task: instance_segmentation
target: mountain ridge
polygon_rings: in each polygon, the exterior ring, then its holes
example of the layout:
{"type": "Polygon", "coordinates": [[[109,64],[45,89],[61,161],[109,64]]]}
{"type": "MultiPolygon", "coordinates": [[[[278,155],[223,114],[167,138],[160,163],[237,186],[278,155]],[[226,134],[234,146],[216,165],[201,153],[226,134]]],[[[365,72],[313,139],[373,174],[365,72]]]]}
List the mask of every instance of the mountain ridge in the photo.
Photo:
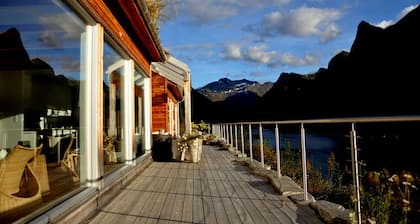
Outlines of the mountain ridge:
{"type": "Polygon", "coordinates": [[[278,79],[273,85],[262,97],[254,99],[254,109],[245,108],[240,112],[245,114],[240,118],[230,111],[237,111],[236,103],[226,104],[218,108],[213,113],[224,113],[219,117],[219,121],[258,120],[274,120],[320,118],[347,117],[408,115],[420,114],[420,105],[415,103],[420,94],[417,80],[420,73],[420,69],[416,55],[420,52],[420,6],[418,6],[394,24],[386,28],[382,28],[374,26],[365,21],[361,21],[358,25],[354,40],[349,51],[342,51],[332,57],[329,62],[327,68],[321,68],[313,74],[281,73],[278,79]]]}
{"type": "Polygon", "coordinates": [[[271,88],[273,83],[269,82],[261,84],[256,81],[252,81],[245,79],[236,80],[232,80],[228,78],[222,78],[216,81],[209,83],[204,86],[197,89],[197,91],[208,98],[213,102],[223,101],[230,97],[246,92],[252,92],[256,94],[261,97],[271,88]]]}

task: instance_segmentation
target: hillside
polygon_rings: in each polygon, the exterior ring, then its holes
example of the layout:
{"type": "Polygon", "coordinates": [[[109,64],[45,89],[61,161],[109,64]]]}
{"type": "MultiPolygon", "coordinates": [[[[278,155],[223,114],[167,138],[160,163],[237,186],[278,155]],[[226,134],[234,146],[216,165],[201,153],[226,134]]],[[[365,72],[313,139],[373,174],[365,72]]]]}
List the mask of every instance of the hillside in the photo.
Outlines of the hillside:
{"type": "MultiPolygon", "coordinates": [[[[261,97],[252,96],[247,99],[241,98],[242,102],[246,101],[248,106],[244,108],[238,108],[241,104],[236,103],[232,99],[228,102],[219,101],[223,109],[223,120],[273,120],[338,117],[397,115],[409,115],[420,114],[420,105],[416,103],[420,93],[417,80],[420,73],[417,56],[420,51],[420,8],[417,7],[393,25],[383,29],[372,25],[365,21],[360,21],[354,41],[349,52],[343,51],[334,56],[330,61],[327,68],[321,68],[313,74],[282,73],[272,87],[261,97]],[[242,116],[236,116],[239,110],[242,116]]],[[[217,107],[216,113],[220,113],[221,108],[217,107]]]]}
{"type": "Polygon", "coordinates": [[[252,92],[261,97],[272,87],[273,83],[269,82],[262,84],[255,81],[251,81],[246,79],[238,80],[231,80],[227,78],[223,78],[216,81],[212,82],[196,90],[200,93],[205,96],[212,101],[215,102],[223,101],[230,97],[247,92],[252,92]]]}

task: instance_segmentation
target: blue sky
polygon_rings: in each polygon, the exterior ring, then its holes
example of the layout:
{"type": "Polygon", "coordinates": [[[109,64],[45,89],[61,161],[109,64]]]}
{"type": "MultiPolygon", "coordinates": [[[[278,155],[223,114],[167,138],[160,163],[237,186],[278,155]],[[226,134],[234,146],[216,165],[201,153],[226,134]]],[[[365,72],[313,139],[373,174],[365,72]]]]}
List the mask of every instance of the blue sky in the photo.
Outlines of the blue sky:
{"type": "Polygon", "coordinates": [[[206,84],[224,77],[232,79],[240,79],[245,78],[263,83],[268,81],[275,82],[282,72],[294,72],[302,74],[312,73],[323,67],[327,67],[329,61],[334,55],[343,50],[349,51],[354,40],[358,24],[363,20],[375,26],[385,27],[396,22],[404,15],[418,5],[418,1],[408,0],[358,0],[354,1],[338,0],[166,0],[167,4],[164,12],[164,19],[160,24],[160,38],[163,48],[169,51],[173,56],[189,65],[192,75],[192,82],[193,88],[198,88],[206,84]]]}

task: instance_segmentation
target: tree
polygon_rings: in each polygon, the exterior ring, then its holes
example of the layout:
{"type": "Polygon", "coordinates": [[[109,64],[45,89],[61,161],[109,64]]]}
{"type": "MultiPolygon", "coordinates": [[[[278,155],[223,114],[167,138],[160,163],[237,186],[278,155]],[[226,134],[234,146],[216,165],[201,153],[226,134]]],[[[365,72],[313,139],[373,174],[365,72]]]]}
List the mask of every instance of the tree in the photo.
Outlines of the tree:
{"type": "Polygon", "coordinates": [[[166,4],[164,1],[165,0],[145,0],[145,3],[148,9],[152,24],[153,24],[157,32],[158,34],[159,32],[159,23],[163,18],[163,9],[165,8],[166,4]]]}

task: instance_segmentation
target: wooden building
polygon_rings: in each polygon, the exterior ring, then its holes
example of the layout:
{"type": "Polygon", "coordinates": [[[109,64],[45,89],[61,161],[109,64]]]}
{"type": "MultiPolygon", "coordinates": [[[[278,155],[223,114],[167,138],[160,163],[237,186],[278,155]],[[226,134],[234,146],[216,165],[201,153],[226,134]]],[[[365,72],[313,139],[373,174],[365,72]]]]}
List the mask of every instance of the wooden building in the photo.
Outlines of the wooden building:
{"type": "Polygon", "coordinates": [[[152,133],[164,133],[174,136],[178,136],[191,131],[191,76],[189,66],[172,56],[168,54],[166,62],[152,62],[152,133]]]}
{"type": "MultiPolygon", "coordinates": [[[[0,128],[0,218],[2,223],[16,222],[23,223],[80,223],[87,219],[116,195],[122,187],[152,161],[152,62],[165,63],[166,57],[143,0],[85,0],[65,1],[42,0],[38,1],[5,1],[0,3],[1,18],[10,18],[2,22],[0,33],[0,128]],[[34,150],[30,154],[21,150],[34,150]],[[19,144],[30,147],[24,149],[19,144]]],[[[186,99],[184,90],[167,83],[162,87],[170,89],[169,98],[179,102],[186,99]]]]}

